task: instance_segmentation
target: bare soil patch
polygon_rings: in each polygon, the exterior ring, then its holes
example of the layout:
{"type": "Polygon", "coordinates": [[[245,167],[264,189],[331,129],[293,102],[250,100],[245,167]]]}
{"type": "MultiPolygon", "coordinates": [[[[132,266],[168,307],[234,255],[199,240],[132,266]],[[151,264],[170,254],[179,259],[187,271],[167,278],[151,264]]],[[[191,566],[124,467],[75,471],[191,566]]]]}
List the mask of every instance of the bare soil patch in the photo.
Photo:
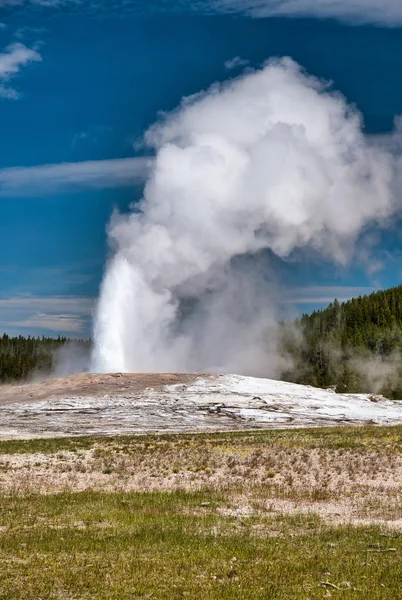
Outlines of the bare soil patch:
{"type": "Polygon", "coordinates": [[[191,384],[201,375],[161,373],[153,374],[148,373],[126,374],[121,373],[109,374],[91,374],[86,373],[62,378],[50,378],[37,383],[28,383],[21,385],[0,385],[0,407],[14,403],[27,403],[55,398],[61,398],[77,396],[88,396],[99,397],[108,394],[115,396],[124,396],[128,393],[139,393],[149,388],[160,390],[166,385],[181,384],[191,384]]]}

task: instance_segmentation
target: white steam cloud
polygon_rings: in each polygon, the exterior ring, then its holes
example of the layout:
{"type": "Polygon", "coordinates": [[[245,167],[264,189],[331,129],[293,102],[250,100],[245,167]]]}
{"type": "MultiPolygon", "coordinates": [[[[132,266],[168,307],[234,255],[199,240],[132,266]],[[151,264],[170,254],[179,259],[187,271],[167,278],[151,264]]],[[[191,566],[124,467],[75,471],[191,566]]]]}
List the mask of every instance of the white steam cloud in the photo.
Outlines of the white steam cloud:
{"type": "Polygon", "coordinates": [[[141,202],[133,207],[130,215],[114,214],[108,231],[114,254],[108,265],[95,321],[95,346],[92,368],[97,371],[221,371],[275,375],[274,352],[267,358],[267,325],[275,321],[272,279],[262,252],[267,249],[282,258],[306,246],[343,264],[351,257],[356,239],[365,227],[384,220],[395,211],[393,188],[395,160],[388,148],[368,142],[362,131],[361,115],[339,94],[333,93],[326,84],[308,75],[290,58],[270,61],[261,70],[245,74],[185,100],[178,109],[146,131],[145,142],[156,151],[156,159],[141,202]]]}

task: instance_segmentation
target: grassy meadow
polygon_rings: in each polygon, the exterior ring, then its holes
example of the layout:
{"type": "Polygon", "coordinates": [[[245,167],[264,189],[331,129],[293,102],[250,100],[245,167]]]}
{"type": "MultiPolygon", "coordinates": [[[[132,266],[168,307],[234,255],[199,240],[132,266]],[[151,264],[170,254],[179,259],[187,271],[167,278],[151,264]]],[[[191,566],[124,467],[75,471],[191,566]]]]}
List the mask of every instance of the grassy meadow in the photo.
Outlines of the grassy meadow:
{"type": "Polygon", "coordinates": [[[17,441],[0,442],[0,599],[167,599],[269,599],[316,600],[324,598],[351,599],[402,599],[402,427],[362,427],[214,434],[17,441]]]}

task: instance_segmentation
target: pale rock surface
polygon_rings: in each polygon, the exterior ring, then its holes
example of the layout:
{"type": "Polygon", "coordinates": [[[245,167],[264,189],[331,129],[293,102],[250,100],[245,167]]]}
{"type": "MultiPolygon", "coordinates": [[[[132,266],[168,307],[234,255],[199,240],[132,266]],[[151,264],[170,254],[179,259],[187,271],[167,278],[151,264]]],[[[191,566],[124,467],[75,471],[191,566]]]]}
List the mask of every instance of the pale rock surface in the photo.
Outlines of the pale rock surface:
{"type": "Polygon", "coordinates": [[[394,425],[402,422],[402,403],[387,400],[378,396],[350,394],[337,394],[331,391],[277,381],[233,375],[135,374],[93,375],[88,374],[64,379],[49,380],[36,384],[17,386],[1,386],[0,391],[0,439],[15,439],[88,435],[104,435],[258,429],[357,424],[394,425]]]}

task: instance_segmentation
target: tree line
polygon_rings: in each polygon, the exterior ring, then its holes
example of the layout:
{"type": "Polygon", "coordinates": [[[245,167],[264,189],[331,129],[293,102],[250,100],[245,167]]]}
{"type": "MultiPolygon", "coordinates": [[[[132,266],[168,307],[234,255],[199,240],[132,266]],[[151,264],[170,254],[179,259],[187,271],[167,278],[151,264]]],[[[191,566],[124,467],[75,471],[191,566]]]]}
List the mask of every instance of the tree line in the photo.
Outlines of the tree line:
{"type": "Polygon", "coordinates": [[[22,336],[14,337],[4,334],[0,339],[0,382],[3,383],[13,382],[19,380],[27,380],[36,375],[47,375],[52,373],[56,367],[59,355],[59,351],[69,343],[73,343],[77,347],[89,352],[90,342],[86,340],[71,340],[65,337],[52,338],[50,337],[24,337],[22,336]]]}
{"type": "Polygon", "coordinates": [[[282,374],[282,378],[288,381],[320,387],[335,387],[338,392],[378,392],[390,398],[402,399],[402,285],[394,288],[355,298],[343,303],[336,300],[325,309],[315,311],[310,315],[306,314],[292,322],[281,322],[280,327],[279,346],[281,354],[289,358],[289,366],[282,374]]]}

